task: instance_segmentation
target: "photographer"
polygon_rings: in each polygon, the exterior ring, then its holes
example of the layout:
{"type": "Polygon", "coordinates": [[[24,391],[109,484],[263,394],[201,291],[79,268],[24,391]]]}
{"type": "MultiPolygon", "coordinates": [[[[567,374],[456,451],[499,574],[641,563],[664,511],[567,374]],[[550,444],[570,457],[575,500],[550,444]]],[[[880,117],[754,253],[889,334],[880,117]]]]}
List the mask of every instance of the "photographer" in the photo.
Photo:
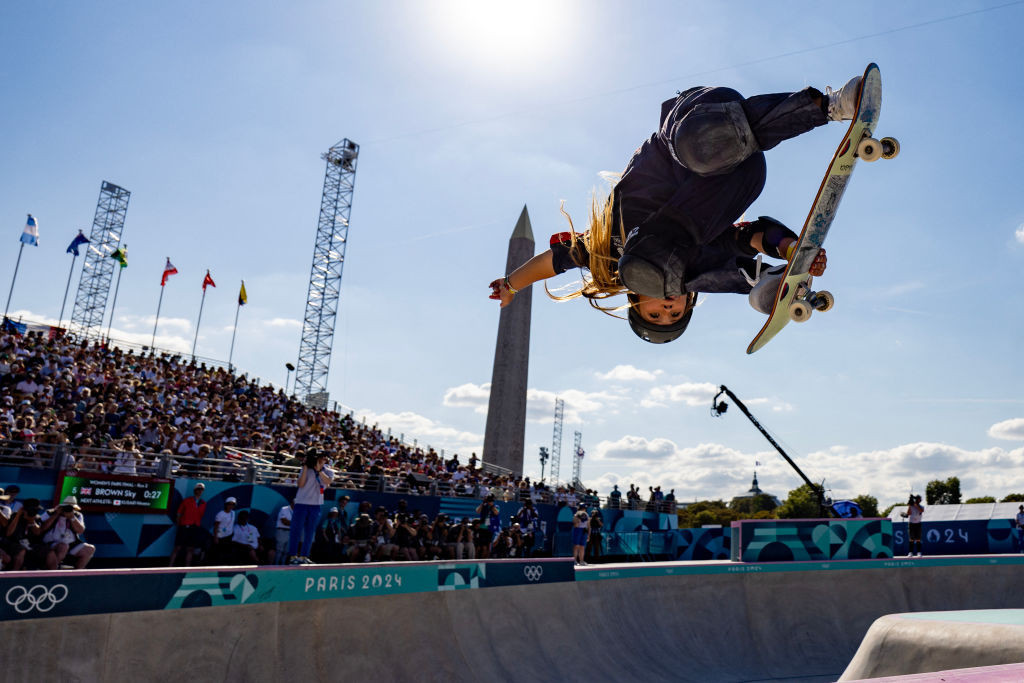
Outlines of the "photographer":
{"type": "Polygon", "coordinates": [[[306,453],[297,484],[298,488],[293,507],[293,517],[289,532],[289,554],[291,558],[291,564],[311,564],[309,557],[314,539],[326,488],[331,484],[334,475],[331,469],[326,466],[327,457],[312,447],[306,453]]]}
{"type": "Polygon", "coordinates": [[[477,558],[486,559],[490,556],[490,547],[496,531],[500,531],[500,513],[493,494],[488,494],[483,503],[476,508],[480,524],[476,541],[477,558]]]}
{"type": "Polygon", "coordinates": [[[580,504],[573,518],[572,543],[573,541],[573,554],[574,560],[577,565],[586,565],[585,558],[585,549],[589,532],[589,516],[586,511],[585,505],[580,504]]]}
{"type": "Polygon", "coordinates": [[[25,499],[23,504],[12,516],[6,527],[3,543],[4,552],[12,559],[10,569],[16,571],[22,569],[27,560],[40,560],[39,543],[41,539],[41,528],[38,518],[40,504],[38,499],[25,499]]]}
{"type": "Polygon", "coordinates": [[[590,518],[589,527],[589,535],[586,548],[586,556],[589,556],[591,563],[596,563],[600,558],[602,554],[602,540],[603,518],[600,509],[596,508],[590,518]]]}
{"type": "Polygon", "coordinates": [[[908,508],[906,512],[901,513],[901,517],[908,518],[908,557],[914,556],[916,546],[916,556],[921,558],[922,552],[922,519],[924,508],[921,504],[922,499],[920,495],[911,494],[908,500],[908,508]]]}
{"type": "Polygon", "coordinates": [[[84,569],[95,553],[95,546],[82,541],[79,535],[85,532],[84,519],[75,496],[67,496],[59,507],[46,511],[42,516],[41,532],[46,553],[45,565],[47,569],[53,570],[58,568],[68,556],[75,558],[75,569],[84,569]]]}

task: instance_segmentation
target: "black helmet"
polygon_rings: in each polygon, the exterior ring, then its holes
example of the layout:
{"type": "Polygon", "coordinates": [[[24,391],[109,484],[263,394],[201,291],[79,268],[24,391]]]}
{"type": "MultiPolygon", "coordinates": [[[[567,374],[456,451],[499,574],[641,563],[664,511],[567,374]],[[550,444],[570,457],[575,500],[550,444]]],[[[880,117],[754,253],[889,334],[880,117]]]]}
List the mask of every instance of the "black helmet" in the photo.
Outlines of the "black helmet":
{"type": "MultiPolygon", "coordinates": [[[[689,323],[693,310],[692,306],[681,318],[671,324],[659,325],[644,320],[634,306],[629,306],[628,311],[628,322],[633,332],[640,338],[648,342],[658,344],[670,342],[682,335],[689,323]]],[[[635,294],[629,293],[627,297],[633,305],[637,300],[635,294]]]]}

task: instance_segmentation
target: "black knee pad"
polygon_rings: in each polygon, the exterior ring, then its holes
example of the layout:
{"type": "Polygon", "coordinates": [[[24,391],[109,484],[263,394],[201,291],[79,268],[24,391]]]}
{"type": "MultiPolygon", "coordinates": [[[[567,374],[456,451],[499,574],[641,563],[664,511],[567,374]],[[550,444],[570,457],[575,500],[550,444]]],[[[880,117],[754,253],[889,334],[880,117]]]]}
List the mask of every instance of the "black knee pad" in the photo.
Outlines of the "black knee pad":
{"type": "Polygon", "coordinates": [[[680,164],[699,175],[712,176],[730,172],[755,152],[760,150],[740,102],[699,103],[676,123],[670,132],[672,154],[680,164]]]}

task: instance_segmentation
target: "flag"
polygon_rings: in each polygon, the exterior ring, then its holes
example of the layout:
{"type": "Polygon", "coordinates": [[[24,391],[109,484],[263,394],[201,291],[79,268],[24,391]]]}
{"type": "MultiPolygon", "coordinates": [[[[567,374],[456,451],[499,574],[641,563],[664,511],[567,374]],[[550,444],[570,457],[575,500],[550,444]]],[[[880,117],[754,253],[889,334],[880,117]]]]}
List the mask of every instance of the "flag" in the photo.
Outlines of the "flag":
{"type": "Polygon", "coordinates": [[[90,243],[89,239],[85,237],[81,230],[80,231],[70,244],[65,253],[72,253],[76,256],[80,255],[78,248],[80,245],[90,243]]]}
{"type": "Polygon", "coordinates": [[[247,304],[247,295],[243,279],[238,297],[238,304],[239,306],[247,304]]]}
{"type": "Polygon", "coordinates": [[[122,269],[127,268],[126,247],[122,247],[117,249],[109,255],[111,259],[112,258],[117,261],[122,269]]]}
{"type": "Polygon", "coordinates": [[[165,286],[167,280],[169,276],[178,273],[178,271],[174,265],[170,261],[168,256],[166,263],[162,276],[161,281],[161,287],[165,286]]]}
{"type": "Polygon", "coordinates": [[[216,286],[210,274],[208,269],[203,281],[202,286],[204,294],[208,285],[213,287],[217,287],[216,286]]]}
{"type": "Polygon", "coordinates": [[[36,219],[30,214],[28,214],[27,221],[20,239],[23,244],[28,244],[34,246],[38,246],[38,225],[36,219]]]}

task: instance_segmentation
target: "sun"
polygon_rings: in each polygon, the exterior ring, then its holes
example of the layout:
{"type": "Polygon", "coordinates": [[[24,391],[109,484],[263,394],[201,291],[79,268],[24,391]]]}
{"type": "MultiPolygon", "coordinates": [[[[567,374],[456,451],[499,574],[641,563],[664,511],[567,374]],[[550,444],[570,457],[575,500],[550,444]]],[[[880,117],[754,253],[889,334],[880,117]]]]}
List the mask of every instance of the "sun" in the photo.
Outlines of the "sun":
{"type": "Polygon", "coordinates": [[[532,0],[519,0],[515,2],[501,2],[482,0],[444,0],[433,5],[438,37],[444,50],[457,60],[481,69],[508,75],[534,70],[567,52],[568,36],[574,34],[569,25],[571,3],[547,2],[532,0]]]}

